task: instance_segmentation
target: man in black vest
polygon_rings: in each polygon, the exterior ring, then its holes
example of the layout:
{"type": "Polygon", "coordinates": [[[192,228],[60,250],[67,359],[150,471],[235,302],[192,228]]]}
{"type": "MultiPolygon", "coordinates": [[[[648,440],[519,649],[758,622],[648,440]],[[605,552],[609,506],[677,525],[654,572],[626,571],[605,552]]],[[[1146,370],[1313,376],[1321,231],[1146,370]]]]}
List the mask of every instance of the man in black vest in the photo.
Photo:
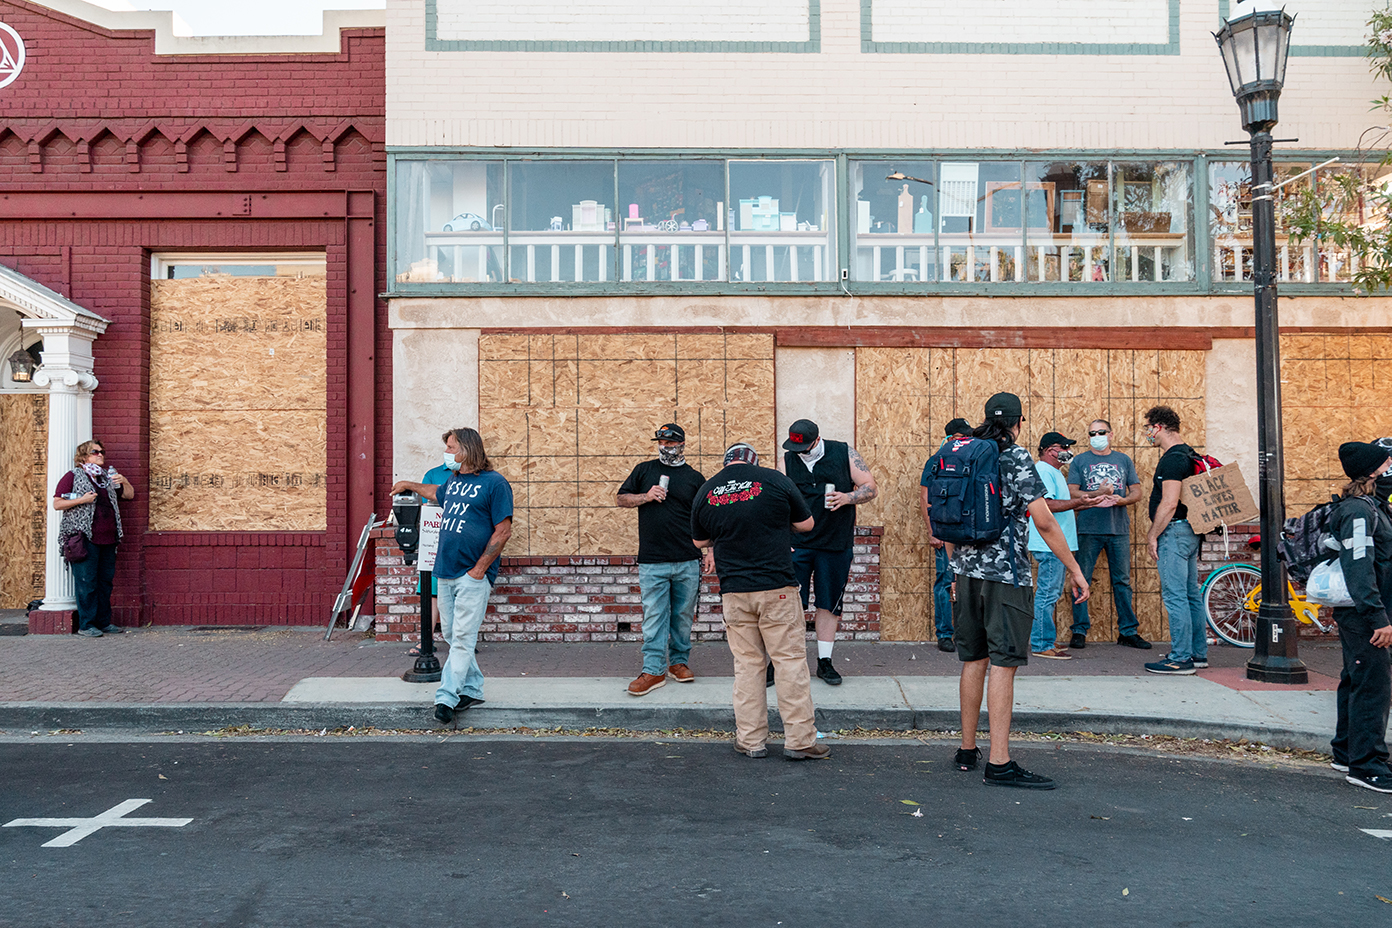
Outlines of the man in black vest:
{"type": "MultiPolygon", "coordinates": [[[[809,605],[809,580],[814,580],[816,592],[815,624],[818,650],[817,676],[830,685],[840,685],[842,678],[832,665],[833,648],[852,560],[856,505],[876,498],[877,485],[860,455],[846,443],[821,439],[817,423],[801,418],[791,425],[788,438],[783,444],[785,472],[801,492],[816,521],[812,531],[796,537],[793,558],[805,613],[809,605]]],[[[765,683],[773,683],[773,669],[770,663],[765,683]]]]}

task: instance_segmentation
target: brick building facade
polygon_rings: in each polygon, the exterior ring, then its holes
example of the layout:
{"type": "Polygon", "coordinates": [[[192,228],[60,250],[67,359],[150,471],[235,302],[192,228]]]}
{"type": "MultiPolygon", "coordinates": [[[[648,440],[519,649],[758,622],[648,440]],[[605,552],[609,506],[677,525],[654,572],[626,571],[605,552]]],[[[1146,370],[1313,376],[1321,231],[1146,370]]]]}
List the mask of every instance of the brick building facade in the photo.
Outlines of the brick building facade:
{"type": "Polygon", "coordinates": [[[56,479],[71,466],[72,444],[96,434],[139,493],[122,507],[125,529],[113,601],[118,624],[247,624],[324,622],[362,526],[389,484],[390,402],[374,385],[391,381],[390,343],[379,293],[385,282],[384,30],[381,13],[332,14],[324,37],[204,39],[173,36],[168,13],[114,13],[74,0],[0,0],[0,19],[22,43],[22,67],[0,91],[0,261],[7,273],[0,299],[0,346],[42,356],[43,365],[28,383],[3,375],[4,427],[30,444],[6,447],[6,532],[21,518],[48,529],[25,553],[43,568],[6,583],[7,608],[42,598],[50,615],[34,617],[35,627],[62,628],[71,607],[71,579],[56,557],[56,515],[46,505],[56,479]],[[266,422],[306,422],[301,448],[266,422]],[[28,429],[13,411],[38,409],[47,401],[49,421],[28,429]],[[235,522],[241,500],[261,505],[266,513],[235,522]],[[283,308],[265,296],[278,291],[295,294],[283,308]]]}

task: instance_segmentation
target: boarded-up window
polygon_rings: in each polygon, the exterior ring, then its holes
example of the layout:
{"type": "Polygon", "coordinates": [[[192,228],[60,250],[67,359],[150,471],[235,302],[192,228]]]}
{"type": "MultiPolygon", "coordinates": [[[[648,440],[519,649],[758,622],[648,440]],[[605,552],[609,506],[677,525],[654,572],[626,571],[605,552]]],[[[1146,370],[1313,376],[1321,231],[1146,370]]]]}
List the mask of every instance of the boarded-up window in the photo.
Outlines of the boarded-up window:
{"type": "Polygon", "coordinates": [[[150,384],[150,529],[156,531],[212,531],[325,530],[326,522],[326,282],[321,266],[280,276],[243,276],[221,272],[151,281],[150,384]]]}
{"type": "Polygon", "coordinates": [[[23,608],[29,601],[44,597],[47,499],[52,489],[46,487],[47,396],[42,394],[0,393],[0,465],[0,576],[0,608],[23,608]]]}

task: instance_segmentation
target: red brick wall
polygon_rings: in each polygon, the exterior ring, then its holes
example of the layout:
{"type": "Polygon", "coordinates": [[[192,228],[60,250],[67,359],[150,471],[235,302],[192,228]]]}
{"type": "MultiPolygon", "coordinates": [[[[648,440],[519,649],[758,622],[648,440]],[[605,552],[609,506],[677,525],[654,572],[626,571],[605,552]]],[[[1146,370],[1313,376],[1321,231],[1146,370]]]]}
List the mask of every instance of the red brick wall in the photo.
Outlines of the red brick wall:
{"type": "MultiPolygon", "coordinates": [[[[642,610],[636,558],[631,556],[504,557],[480,634],[486,641],[641,641],[642,610]]],[[[375,530],[376,638],[383,640],[419,640],[420,607],[415,568],[404,565],[390,528],[375,530]]],[[[840,639],[878,640],[880,628],[879,546],[882,527],[859,526],[839,634],[840,639]]],[[[692,635],[695,640],[723,640],[718,580],[703,578],[692,635]]]]}
{"type": "Polygon", "coordinates": [[[112,321],[93,346],[99,387],[93,397],[93,429],[140,492],[148,487],[149,262],[152,251],[325,251],[328,265],[328,531],[320,533],[147,533],[146,491],[122,508],[127,537],[120,553],[113,605],[119,624],[318,624],[326,621],[360,527],[347,524],[347,408],[350,390],[371,392],[373,461],[367,476],[379,501],[390,486],[390,343],[384,302],[372,300],[371,357],[349,357],[347,193],[362,190],[373,195],[375,292],[385,289],[384,29],[344,30],[339,54],[155,56],[153,31],[108,31],[21,0],[0,0],[0,17],[25,39],[28,59],[18,80],[0,90],[0,184],[8,194],[39,194],[0,202],[0,262],[112,321]],[[113,195],[128,191],[175,197],[169,213],[136,216],[113,195]],[[244,195],[250,215],[188,205],[210,190],[244,195]],[[305,197],[326,193],[345,205],[329,218],[305,197]],[[273,218],[252,218],[271,201],[278,205],[273,218]],[[350,365],[371,371],[350,385],[350,365]]]}

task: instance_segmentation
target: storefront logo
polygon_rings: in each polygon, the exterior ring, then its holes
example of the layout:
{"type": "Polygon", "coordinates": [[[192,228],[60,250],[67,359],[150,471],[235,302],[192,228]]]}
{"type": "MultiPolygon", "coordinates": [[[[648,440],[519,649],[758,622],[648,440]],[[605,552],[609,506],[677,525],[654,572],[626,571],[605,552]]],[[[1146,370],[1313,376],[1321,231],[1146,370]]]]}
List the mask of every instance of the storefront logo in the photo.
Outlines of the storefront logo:
{"type": "Polygon", "coordinates": [[[7,86],[18,77],[25,63],[25,48],[22,37],[10,26],[0,21],[0,88],[7,86]]]}

